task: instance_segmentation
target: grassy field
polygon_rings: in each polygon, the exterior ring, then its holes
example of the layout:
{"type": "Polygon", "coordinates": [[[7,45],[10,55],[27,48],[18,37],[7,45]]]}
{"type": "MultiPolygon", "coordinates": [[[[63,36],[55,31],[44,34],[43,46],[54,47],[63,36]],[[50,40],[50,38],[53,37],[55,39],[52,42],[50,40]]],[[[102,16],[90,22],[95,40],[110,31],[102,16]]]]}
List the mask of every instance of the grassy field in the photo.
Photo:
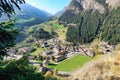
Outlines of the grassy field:
{"type": "Polygon", "coordinates": [[[100,57],[100,55],[97,56],[93,58],[88,57],[86,56],[78,55],[74,57],[59,63],[55,65],[50,65],[47,67],[52,68],[56,68],[60,71],[67,71],[65,72],[75,70],[81,68],[83,65],[91,60],[93,60],[100,57]]]}
{"type": "Polygon", "coordinates": [[[59,63],[56,65],[50,65],[47,67],[52,68],[56,68],[60,71],[71,71],[78,68],[82,67],[85,63],[91,60],[92,58],[86,56],[78,55],[72,58],[59,63]]]}

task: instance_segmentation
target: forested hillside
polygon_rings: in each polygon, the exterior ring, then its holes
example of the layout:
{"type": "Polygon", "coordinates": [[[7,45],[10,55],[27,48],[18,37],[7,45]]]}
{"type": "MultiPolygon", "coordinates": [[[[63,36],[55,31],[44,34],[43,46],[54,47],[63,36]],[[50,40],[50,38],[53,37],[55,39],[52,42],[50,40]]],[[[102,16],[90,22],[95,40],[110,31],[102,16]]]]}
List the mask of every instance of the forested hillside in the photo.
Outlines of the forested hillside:
{"type": "Polygon", "coordinates": [[[101,39],[107,41],[112,44],[116,44],[120,42],[120,6],[118,9],[114,10],[107,15],[103,23],[101,31],[101,39]]]}
{"type": "MultiPolygon", "coordinates": [[[[12,15],[11,14],[11,19],[17,18],[16,23],[14,27],[17,28],[18,28],[20,35],[19,33],[19,37],[18,35],[16,41],[19,42],[23,41],[25,39],[26,35],[23,33],[24,31],[25,30],[32,26],[39,24],[48,20],[49,20],[49,19],[51,15],[48,13],[39,9],[28,4],[22,4],[21,6],[20,4],[21,10],[20,11],[16,8],[15,7],[16,14],[12,15]]],[[[4,15],[0,18],[0,22],[8,20],[8,17],[5,15],[4,15]]]]}
{"type": "MultiPolygon", "coordinates": [[[[67,37],[66,40],[72,42],[88,43],[90,42],[97,37],[98,38],[102,40],[107,41],[112,44],[116,44],[120,42],[120,18],[119,12],[120,14],[120,8],[118,6],[120,5],[116,5],[117,7],[115,8],[111,8],[109,3],[106,3],[106,0],[91,0],[87,1],[89,2],[88,4],[86,0],[85,0],[79,1],[81,0],[72,0],[70,5],[69,5],[67,9],[59,19],[59,24],[64,24],[65,26],[69,26],[66,36],[67,37]],[[85,4],[86,6],[86,7],[84,6],[85,4]],[[86,1],[86,4],[85,2],[86,1]]],[[[113,6],[115,7],[115,5],[113,6]]]]}
{"type": "Polygon", "coordinates": [[[66,35],[65,35],[67,31],[68,28],[63,26],[64,25],[60,25],[59,26],[58,21],[56,18],[55,20],[53,20],[46,22],[36,25],[30,27],[23,32],[23,35],[25,40],[23,41],[28,42],[33,42],[40,39],[44,39],[57,38],[61,40],[65,40],[66,39],[66,35]]]}

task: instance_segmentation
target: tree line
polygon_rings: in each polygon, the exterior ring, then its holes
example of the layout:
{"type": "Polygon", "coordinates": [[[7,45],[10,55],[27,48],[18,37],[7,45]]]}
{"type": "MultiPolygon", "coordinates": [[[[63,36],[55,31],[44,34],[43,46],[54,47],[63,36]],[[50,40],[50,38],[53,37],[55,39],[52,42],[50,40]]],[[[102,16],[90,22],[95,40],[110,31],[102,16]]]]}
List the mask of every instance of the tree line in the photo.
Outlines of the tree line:
{"type": "MultiPolygon", "coordinates": [[[[104,13],[102,15],[99,11],[95,10],[91,10],[93,9],[85,11],[81,9],[79,9],[79,13],[78,14],[74,13],[74,10],[67,10],[59,19],[59,23],[61,23],[65,25],[66,26],[68,26],[68,30],[66,34],[66,40],[70,42],[88,43],[89,43],[94,40],[92,39],[98,38],[104,41],[108,41],[111,44],[116,44],[120,42],[120,18],[119,20],[120,16],[119,14],[120,12],[120,7],[116,9],[113,9],[111,12],[104,0],[95,0],[97,1],[101,4],[104,5],[105,9],[106,9],[104,13]],[[68,24],[70,24],[73,23],[76,25],[74,26],[68,24]]],[[[76,7],[80,7],[78,5],[74,4],[76,7]]]]}

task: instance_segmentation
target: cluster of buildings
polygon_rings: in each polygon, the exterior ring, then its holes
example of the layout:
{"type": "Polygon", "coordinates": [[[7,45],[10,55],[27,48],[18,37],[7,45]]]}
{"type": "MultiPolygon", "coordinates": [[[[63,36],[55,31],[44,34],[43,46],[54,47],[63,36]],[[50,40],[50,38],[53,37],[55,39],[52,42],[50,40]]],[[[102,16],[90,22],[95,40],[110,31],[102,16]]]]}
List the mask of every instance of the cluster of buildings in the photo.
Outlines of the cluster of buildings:
{"type": "MultiPolygon", "coordinates": [[[[45,50],[41,53],[37,53],[40,54],[36,56],[30,55],[28,55],[28,59],[31,60],[35,60],[33,59],[39,58],[39,56],[45,57],[49,57],[50,58],[52,56],[55,62],[59,62],[66,59],[73,57],[76,55],[80,54],[85,56],[94,57],[94,50],[93,52],[92,48],[86,47],[88,48],[83,48],[79,45],[77,46],[67,45],[59,40],[58,39],[52,40],[54,39],[49,39],[51,40],[41,41],[42,40],[35,42],[40,44],[38,45],[42,48],[50,47],[49,48],[48,50],[45,50]]],[[[14,59],[19,59],[24,55],[22,54],[29,53],[30,53],[36,50],[34,47],[24,47],[18,50],[13,49],[9,49],[8,52],[9,56],[8,56],[3,59],[7,60],[14,59]]],[[[43,60],[44,63],[48,63],[49,60],[47,59],[46,58],[44,62],[43,60]]]]}
{"type": "Polygon", "coordinates": [[[106,42],[100,42],[102,43],[98,44],[99,49],[97,50],[101,53],[106,54],[114,53],[113,52],[115,48],[115,45],[110,45],[106,42]]]}
{"type": "Polygon", "coordinates": [[[9,49],[8,52],[8,56],[6,56],[5,55],[4,60],[9,60],[16,59],[17,60],[21,58],[25,53],[29,53],[35,51],[36,49],[32,47],[24,47],[18,50],[14,49],[9,49]]]}
{"type": "Polygon", "coordinates": [[[85,56],[94,57],[95,54],[94,53],[93,49],[89,47],[83,48],[79,45],[78,46],[66,45],[58,40],[57,40],[54,42],[49,40],[47,41],[46,41],[40,45],[44,48],[45,47],[50,47],[50,49],[48,50],[43,51],[40,55],[41,56],[45,57],[49,57],[53,56],[54,57],[54,61],[56,62],[60,62],[61,61],[72,57],[76,55],[80,54],[85,56]]]}
{"type": "MultiPolygon", "coordinates": [[[[92,48],[89,46],[82,47],[81,45],[74,46],[70,45],[67,45],[59,40],[48,40],[44,41],[39,41],[39,42],[37,41],[36,43],[39,43],[39,47],[44,48],[49,47],[49,49],[47,50],[43,50],[42,53],[38,53],[38,55],[34,56],[30,54],[28,55],[28,59],[31,61],[32,60],[39,60],[41,56],[42,58],[43,59],[41,63],[38,62],[30,62],[30,64],[37,65],[39,65],[39,69],[38,71],[40,72],[47,73],[48,71],[52,73],[53,73],[53,70],[50,69],[46,67],[49,63],[50,65],[50,62],[51,60],[57,63],[62,61],[68,59],[77,55],[81,55],[85,56],[94,57],[95,55],[95,54],[92,48]]],[[[18,50],[12,49],[10,49],[8,50],[8,54],[9,56],[4,57],[4,60],[19,59],[26,53],[31,53],[32,52],[36,50],[34,47],[24,47],[18,50]]],[[[98,51],[104,54],[108,54],[113,52],[115,47],[116,46],[109,45],[109,44],[105,42],[102,42],[98,44],[98,51]]]]}
{"type": "MultiPolygon", "coordinates": [[[[40,44],[38,45],[42,48],[50,47],[48,48],[50,49],[42,51],[42,53],[40,53],[36,56],[30,55],[28,55],[28,59],[30,60],[34,60],[38,58],[39,60],[39,57],[43,57],[44,60],[43,61],[44,64],[49,64],[49,60],[51,59],[52,56],[52,58],[55,62],[59,62],[63,60],[68,59],[75,56],[76,55],[80,54],[81,55],[92,57],[96,56],[95,55],[95,54],[92,48],[88,46],[87,47],[83,47],[80,45],[74,46],[70,45],[66,45],[66,44],[57,39],[53,40],[54,39],[49,39],[51,40],[41,41],[42,40],[35,42],[40,44]]],[[[36,50],[34,47],[24,47],[18,50],[10,49],[8,51],[9,56],[8,56],[4,58],[5,60],[14,59],[19,59],[24,55],[22,54],[29,53],[30,53],[36,50]]],[[[98,44],[99,49],[98,50],[98,51],[103,53],[105,54],[112,53],[114,50],[114,46],[108,45],[108,43],[104,42],[100,42],[102,43],[98,44]]]]}

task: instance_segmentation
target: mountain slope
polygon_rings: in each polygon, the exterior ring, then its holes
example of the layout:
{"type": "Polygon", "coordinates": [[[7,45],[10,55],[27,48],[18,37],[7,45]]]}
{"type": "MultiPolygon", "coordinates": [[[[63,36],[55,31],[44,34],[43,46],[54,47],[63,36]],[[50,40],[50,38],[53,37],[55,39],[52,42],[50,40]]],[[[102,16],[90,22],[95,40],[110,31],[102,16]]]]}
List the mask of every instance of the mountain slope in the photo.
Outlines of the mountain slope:
{"type": "Polygon", "coordinates": [[[59,24],[64,24],[65,26],[69,26],[68,31],[66,35],[67,37],[67,41],[74,42],[86,43],[90,42],[97,37],[103,40],[107,41],[112,44],[116,44],[120,42],[120,37],[117,36],[120,36],[120,21],[119,17],[120,17],[119,13],[120,9],[119,7],[120,5],[114,3],[120,3],[120,1],[118,0],[115,1],[111,0],[72,0],[70,4],[67,8],[67,9],[59,19],[59,24]]]}
{"type": "Polygon", "coordinates": [[[32,6],[28,4],[24,4],[26,5],[21,5],[21,9],[23,10],[16,12],[18,13],[16,13],[18,18],[22,19],[28,19],[33,17],[37,17],[44,21],[45,20],[50,16],[50,14],[37,8],[32,6]],[[21,17],[22,15],[22,18],[21,17]]]}
{"type": "MultiPolygon", "coordinates": [[[[21,5],[21,10],[18,10],[16,7],[16,15],[11,16],[12,20],[13,18],[17,18],[17,22],[15,26],[15,27],[19,29],[20,33],[20,35],[18,36],[16,41],[19,42],[24,40],[26,36],[26,35],[23,34],[24,30],[25,30],[34,25],[35,25],[39,24],[48,20],[51,15],[48,13],[44,11],[40,10],[39,9],[32,6],[28,4],[23,4],[25,5],[21,5]]],[[[4,15],[0,18],[0,22],[8,20],[7,16],[4,15]]]]}
{"type": "Polygon", "coordinates": [[[17,37],[16,41],[19,42],[23,41],[26,37],[26,35],[24,33],[25,30],[32,26],[39,24],[48,20],[51,15],[48,13],[44,11],[40,10],[39,9],[32,6],[28,4],[24,4],[26,5],[22,5],[21,8],[23,10],[19,11],[17,9],[16,15],[11,17],[17,17],[18,19],[17,23],[15,27],[17,27],[19,29],[20,33],[21,34],[17,37]]]}
{"type": "MultiPolygon", "coordinates": [[[[19,7],[21,7],[21,10],[19,10],[16,8],[15,7],[16,14],[11,16],[11,18],[16,18],[17,17],[19,19],[24,19],[22,20],[26,19],[29,19],[35,17],[39,18],[43,21],[47,19],[48,19],[48,17],[52,16],[48,13],[39,9],[28,4],[23,4],[19,7]]],[[[4,20],[2,21],[8,20],[7,16],[3,15],[0,19],[0,21],[4,20]]]]}
{"type": "Polygon", "coordinates": [[[49,21],[39,24],[32,26],[25,30],[24,33],[26,36],[24,42],[28,42],[27,43],[36,41],[37,40],[42,39],[57,38],[62,41],[64,41],[66,39],[66,35],[67,27],[62,26],[64,25],[59,25],[58,22],[58,20],[56,19],[49,21]]]}
{"type": "MultiPolygon", "coordinates": [[[[51,15],[48,13],[44,11],[40,10],[39,9],[32,6],[28,4],[23,4],[25,5],[21,5],[21,10],[16,9],[16,15],[11,16],[12,19],[15,18],[19,19],[17,20],[17,24],[16,27],[20,29],[20,30],[24,28],[26,26],[31,26],[37,24],[38,24],[47,20],[48,20],[51,15]]],[[[3,21],[8,20],[7,16],[3,15],[0,19],[0,21],[3,21]]]]}
{"type": "Polygon", "coordinates": [[[108,54],[103,56],[99,59],[95,61],[88,63],[85,65],[84,65],[82,69],[78,70],[77,71],[75,74],[72,74],[74,75],[67,80],[71,79],[73,80],[77,79],[78,80],[119,80],[120,78],[120,61],[119,63],[120,57],[120,53],[118,50],[116,53],[112,54],[108,54]]]}
{"type": "MultiPolygon", "coordinates": [[[[48,13],[44,11],[40,10],[39,9],[32,6],[28,4],[25,4],[20,6],[21,8],[21,10],[19,10],[16,8],[15,12],[16,10],[16,14],[10,17],[13,18],[11,19],[17,18],[17,23],[15,27],[16,27],[21,31],[28,27],[38,24],[39,24],[47,20],[48,20],[51,15],[48,13]]],[[[0,21],[4,21],[8,20],[8,17],[5,15],[3,15],[0,19],[0,21]]]]}

